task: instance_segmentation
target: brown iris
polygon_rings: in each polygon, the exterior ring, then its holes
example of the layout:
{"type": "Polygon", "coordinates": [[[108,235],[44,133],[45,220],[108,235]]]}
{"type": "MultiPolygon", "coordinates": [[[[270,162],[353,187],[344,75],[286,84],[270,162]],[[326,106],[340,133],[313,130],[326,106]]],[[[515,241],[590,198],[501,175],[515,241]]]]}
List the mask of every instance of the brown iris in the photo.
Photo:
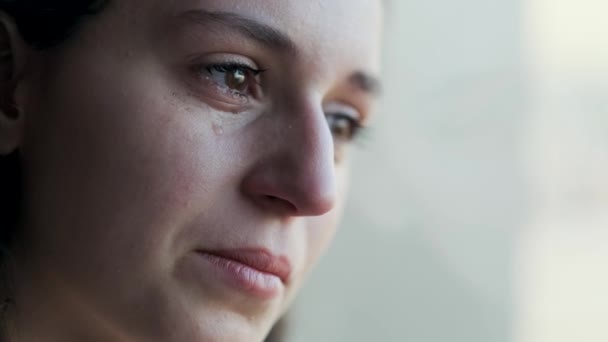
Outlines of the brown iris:
{"type": "Polygon", "coordinates": [[[225,72],[225,82],[228,88],[241,92],[245,92],[248,86],[247,71],[242,69],[236,69],[225,72]]]}
{"type": "Polygon", "coordinates": [[[328,114],[326,117],[329,126],[333,136],[337,139],[344,141],[348,141],[352,139],[357,132],[358,125],[354,119],[346,115],[342,114],[328,114]]]}

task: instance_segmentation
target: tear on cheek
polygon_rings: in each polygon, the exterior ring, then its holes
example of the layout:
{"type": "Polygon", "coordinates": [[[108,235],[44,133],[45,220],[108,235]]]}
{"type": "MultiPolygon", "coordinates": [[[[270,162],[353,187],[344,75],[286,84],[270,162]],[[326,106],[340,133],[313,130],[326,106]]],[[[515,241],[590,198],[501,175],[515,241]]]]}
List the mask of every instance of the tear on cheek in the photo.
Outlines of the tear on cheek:
{"type": "Polygon", "coordinates": [[[217,136],[219,136],[223,135],[224,131],[223,125],[222,124],[217,122],[213,122],[212,125],[212,129],[213,133],[217,136]]]}

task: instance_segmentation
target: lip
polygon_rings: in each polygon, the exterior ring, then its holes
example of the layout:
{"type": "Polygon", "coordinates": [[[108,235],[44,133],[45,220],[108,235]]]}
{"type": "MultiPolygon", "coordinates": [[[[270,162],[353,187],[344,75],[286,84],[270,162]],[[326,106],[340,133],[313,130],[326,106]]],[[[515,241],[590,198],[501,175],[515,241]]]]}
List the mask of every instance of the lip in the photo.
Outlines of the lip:
{"type": "Polygon", "coordinates": [[[291,266],[287,257],[274,255],[266,249],[248,248],[244,249],[216,250],[197,250],[197,252],[207,264],[212,266],[217,275],[220,280],[238,289],[263,298],[272,298],[279,294],[288,281],[291,271],[291,266]]]}

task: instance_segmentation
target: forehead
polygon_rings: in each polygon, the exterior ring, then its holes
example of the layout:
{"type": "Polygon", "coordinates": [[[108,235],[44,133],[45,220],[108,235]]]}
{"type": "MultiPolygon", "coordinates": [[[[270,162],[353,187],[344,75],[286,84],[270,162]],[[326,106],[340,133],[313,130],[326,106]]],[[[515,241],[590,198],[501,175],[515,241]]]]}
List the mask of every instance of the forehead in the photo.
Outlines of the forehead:
{"type": "Polygon", "coordinates": [[[137,13],[141,20],[152,19],[156,21],[172,21],[179,20],[184,25],[197,26],[191,21],[185,20],[184,13],[195,11],[234,13],[238,15],[267,25],[285,34],[304,52],[309,60],[322,59],[327,62],[336,62],[342,64],[349,61],[358,67],[363,66],[370,71],[375,73],[379,66],[379,55],[382,24],[382,0],[376,0],[128,0],[122,4],[130,7],[126,13],[137,13]]]}

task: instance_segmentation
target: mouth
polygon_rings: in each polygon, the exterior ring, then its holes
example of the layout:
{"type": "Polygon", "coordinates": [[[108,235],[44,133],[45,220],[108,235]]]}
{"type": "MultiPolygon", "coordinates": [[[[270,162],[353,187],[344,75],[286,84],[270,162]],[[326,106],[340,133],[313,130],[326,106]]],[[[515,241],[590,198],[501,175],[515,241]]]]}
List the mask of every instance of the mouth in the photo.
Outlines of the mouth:
{"type": "Polygon", "coordinates": [[[267,299],[277,296],[282,290],[288,282],[289,277],[291,273],[291,265],[286,257],[274,255],[265,249],[254,249],[206,250],[197,250],[197,252],[208,265],[212,267],[219,280],[239,290],[267,299]]]}

